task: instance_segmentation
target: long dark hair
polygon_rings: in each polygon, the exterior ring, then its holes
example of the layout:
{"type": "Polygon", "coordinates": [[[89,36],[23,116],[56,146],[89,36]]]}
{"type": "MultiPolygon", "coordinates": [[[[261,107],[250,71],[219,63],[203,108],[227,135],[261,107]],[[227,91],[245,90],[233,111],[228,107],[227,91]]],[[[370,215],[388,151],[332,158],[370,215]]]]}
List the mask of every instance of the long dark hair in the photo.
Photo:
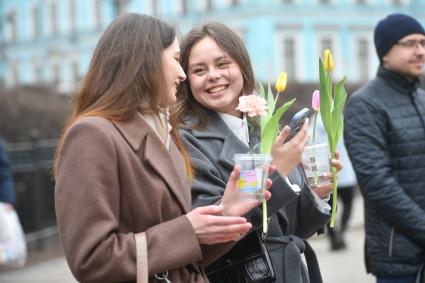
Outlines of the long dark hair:
{"type": "MultiPolygon", "coordinates": [[[[134,13],[129,13],[116,18],[107,28],[100,38],[95,49],[86,75],[73,100],[73,112],[65,127],[57,148],[56,160],[61,150],[64,137],[70,126],[82,117],[91,116],[99,116],[114,121],[125,121],[131,119],[138,111],[151,113],[158,115],[161,110],[160,106],[165,104],[170,91],[167,83],[163,83],[166,77],[163,65],[163,51],[172,44],[176,37],[176,30],[167,24],[153,17],[134,13]]],[[[175,130],[170,133],[188,163],[188,158],[175,130]]]]}
{"type": "MultiPolygon", "coordinates": [[[[184,71],[188,74],[188,64],[190,53],[195,44],[206,37],[211,37],[223,51],[227,53],[236,63],[239,67],[241,71],[243,79],[243,83],[242,94],[249,94],[253,92],[255,85],[253,71],[248,52],[241,38],[232,30],[223,24],[216,22],[211,22],[191,30],[183,39],[181,43],[181,64],[184,71]]],[[[190,88],[190,79],[188,75],[187,80],[181,83],[177,92],[178,102],[174,114],[179,123],[184,124],[185,120],[190,117],[195,117],[196,123],[191,127],[198,128],[204,128],[207,124],[207,117],[206,110],[194,98],[190,88]]]]}

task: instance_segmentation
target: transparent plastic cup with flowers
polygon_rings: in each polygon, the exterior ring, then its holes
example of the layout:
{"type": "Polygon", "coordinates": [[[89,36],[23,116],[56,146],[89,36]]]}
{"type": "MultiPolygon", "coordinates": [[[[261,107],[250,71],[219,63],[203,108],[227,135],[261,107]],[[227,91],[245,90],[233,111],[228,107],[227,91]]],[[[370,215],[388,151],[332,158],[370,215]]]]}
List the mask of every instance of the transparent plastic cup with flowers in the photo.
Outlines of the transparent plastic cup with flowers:
{"type": "Polygon", "coordinates": [[[330,157],[330,152],[328,143],[324,142],[316,143],[316,131],[317,119],[320,112],[320,92],[317,90],[315,90],[312,95],[312,107],[315,112],[313,120],[313,127],[312,142],[306,146],[303,152],[302,160],[306,175],[308,184],[313,187],[317,187],[319,185],[331,183],[330,182],[329,178],[325,177],[326,173],[330,172],[330,165],[329,161],[330,157]]]}
{"type": "MultiPolygon", "coordinates": [[[[268,173],[268,165],[272,162],[271,153],[272,146],[278,134],[280,126],[279,122],[282,116],[286,111],[295,101],[295,98],[276,109],[276,104],[280,94],[285,90],[287,81],[287,74],[282,71],[275,85],[277,92],[275,97],[269,84],[266,92],[260,82],[259,87],[259,94],[253,94],[239,97],[239,104],[236,109],[247,115],[251,119],[260,119],[261,132],[260,137],[260,154],[256,154],[252,152],[243,155],[243,159],[252,164],[260,164],[257,166],[250,166],[246,173],[242,167],[239,182],[239,188],[245,191],[247,182],[255,183],[261,186],[260,194],[264,195],[265,191],[265,179],[268,173]],[[253,174],[254,170],[266,172],[262,174],[253,174]],[[267,160],[268,164],[263,162],[257,162],[258,159],[267,160]]],[[[267,206],[265,200],[262,204],[263,216],[263,233],[267,233],[268,226],[267,221],[267,206]]],[[[238,154],[235,159],[240,159],[242,155],[238,154]]],[[[250,198],[254,200],[259,198],[250,198]]],[[[258,189],[257,194],[258,197],[258,189]]]]}

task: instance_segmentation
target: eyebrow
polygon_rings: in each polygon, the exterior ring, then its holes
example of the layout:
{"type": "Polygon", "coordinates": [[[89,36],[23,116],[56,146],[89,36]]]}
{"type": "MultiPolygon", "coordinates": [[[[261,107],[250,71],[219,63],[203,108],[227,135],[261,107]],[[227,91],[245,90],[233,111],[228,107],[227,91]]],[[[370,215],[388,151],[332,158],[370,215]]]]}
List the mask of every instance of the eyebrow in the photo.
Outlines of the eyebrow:
{"type": "MultiPolygon", "coordinates": [[[[214,63],[215,62],[225,59],[228,59],[231,58],[227,55],[222,55],[214,59],[214,63]]],[[[205,64],[203,63],[196,63],[189,65],[189,70],[195,67],[199,66],[203,66],[205,64]]]]}

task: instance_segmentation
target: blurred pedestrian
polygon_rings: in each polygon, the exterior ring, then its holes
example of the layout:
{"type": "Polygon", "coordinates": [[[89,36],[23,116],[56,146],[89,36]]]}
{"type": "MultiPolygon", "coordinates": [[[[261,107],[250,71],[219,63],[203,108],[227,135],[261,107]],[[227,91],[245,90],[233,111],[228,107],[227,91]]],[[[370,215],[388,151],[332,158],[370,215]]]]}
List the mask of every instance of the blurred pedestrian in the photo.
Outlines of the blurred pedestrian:
{"type": "Polygon", "coordinates": [[[423,67],[425,59],[425,31],[422,25],[413,17],[403,14],[391,14],[377,23],[374,32],[374,43],[380,62],[376,78],[354,93],[347,103],[345,115],[345,141],[364,199],[366,239],[366,263],[367,271],[375,275],[378,283],[398,282],[403,283],[414,283],[419,269],[425,263],[425,90],[418,88],[419,78],[423,73],[423,67]]]}
{"type": "Polygon", "coordinates": [[[175,29],[153,17],[133,13],[118,17],[110,24],[100,38],[81,88],[74,98],[73,116],[69,120],[58,146],[55,168],[55,203],[58,226],[67,260],[73,274],[81,282],[137,282],[154,282],[197,283],[208,282],[202,266],[221,254],[251,228],[251,224],[237,215],[243,215],[260,202],[239,203],[237,184],[239,170],[234,170],[229,180],[224,199],[221,205],[212,205],[191,210],[190,183],[191,168],[185,151],[173,126],[168,119],[168,109],[176,100],[176,88],[186,77],[179,63],[180,51],[175,29]],[[227,246],[210,248],[207,245],[227,242],[227,246]]]}
{"type": "Polygon", "coordinates": [[[10,165],[10,161],[4,145],[4,141],[0,135],[0,202],[6,203],[11,206],[15,205],[16,199],[14,184],[10,165]]]}

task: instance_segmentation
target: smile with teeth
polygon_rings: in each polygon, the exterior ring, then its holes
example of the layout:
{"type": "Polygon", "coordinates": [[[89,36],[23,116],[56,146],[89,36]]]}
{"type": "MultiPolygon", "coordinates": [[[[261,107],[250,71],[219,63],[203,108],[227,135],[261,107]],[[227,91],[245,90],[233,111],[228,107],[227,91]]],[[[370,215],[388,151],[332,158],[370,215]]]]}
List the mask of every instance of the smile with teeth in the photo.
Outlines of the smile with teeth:
{"type": "Polygon", "coordinates": [[[221,92],[227,88],[227,85],[220,85],[222,86],[213,87],[206,90],[206,92],[211,93],[209,94],[213,94],[221,92]]]}

